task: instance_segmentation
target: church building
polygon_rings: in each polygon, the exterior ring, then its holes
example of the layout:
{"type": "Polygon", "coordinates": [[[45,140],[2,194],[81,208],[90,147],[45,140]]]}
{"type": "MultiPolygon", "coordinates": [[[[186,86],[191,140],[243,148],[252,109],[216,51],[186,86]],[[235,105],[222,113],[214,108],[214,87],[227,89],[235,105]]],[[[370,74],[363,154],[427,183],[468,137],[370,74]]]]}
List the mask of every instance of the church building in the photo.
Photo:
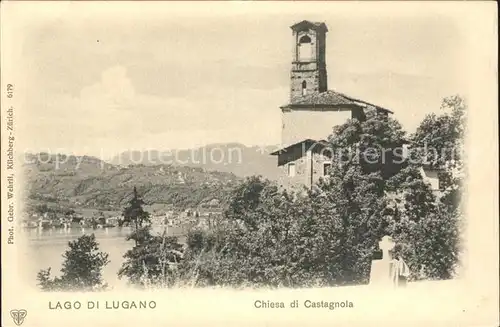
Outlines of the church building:
{"type": "Polygon", "coordinates": [[[290,78],[290,94],[289,103],[281,107],[282,115],[282,148],[272,153],[278,157],[278,166],[282,168],[278,181],[285,188],[289,189],[306,187],[311,188],[321,177],[325,176],[331,164],[326,139],[331,133],[334,126],[342,124],[351,118],[363,119],[368,111],[374,110],[383,115],[392,114],[390,110],[381,107],[364,101],[353,98],[333,90],[328,90],[326,60],[325,55],[327,26],[321,22],[312,22],[305,20],[291,26],[293,42],[293,54],[290,78]]]}

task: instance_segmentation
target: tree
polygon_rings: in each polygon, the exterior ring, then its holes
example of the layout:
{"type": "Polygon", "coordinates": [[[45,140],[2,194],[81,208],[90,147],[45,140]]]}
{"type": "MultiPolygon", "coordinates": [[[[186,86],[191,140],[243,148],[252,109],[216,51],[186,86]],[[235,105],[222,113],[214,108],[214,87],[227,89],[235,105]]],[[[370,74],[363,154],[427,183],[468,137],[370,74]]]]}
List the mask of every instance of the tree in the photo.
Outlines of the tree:
{"type": "Polygon", "coordinates": [[[331,168],[327,179],[322,179],[310,193],[308,200],[311,206],[311,211],[317,221],[318,227],[315,231],[321,241],[321,255],[325,258],[323,262],[326,282],[331,285],[337,285],[368,282],[370,265],[377,242],[386,233],[390,218],[385,195],[388,180],[403,167],[393,161],[393,151],[404,143],[406,135],[400,124],[396,120],[370,110],[363,121],[352,119],[341,125],[335,127],[328,139],[333,153],[331,168]]]}
{"type": "MultiPolygon", "coordinates": [[[[366,280],[372,246],[379,230],[374,224],[375,218],[364,224],[344,213],[349,209],[346,199],[337,183],[329,184],[330,190],[322,192],[312,192],[304,197],[281,191],[271,182],[253,176],[237,188],[225,214],[227,220],[225,227],[219,230],[206,232],[198,231],[188,236],[188,245],[182,266],[187,279],[192,279],[195,285],[206,285],[286,287],[328,286],[362,282],[366,280]]],[[[373,211],[382,210],[383,206],[379,203],[373,211]]],[[[361,215],[373,216],[372,212],[364,211],[361,215]]]]}
{"type": "MultiPolygon", "coordinates": [[[[330,199],[325,203],[321,203],[321,207],[331,206],[330,212],[341,212],[340,225],[344,233],[338,236],[343,243],[342,250],[345,256],[338,261],[348,263],[347,267],[340,267],[344,273],[348,272],[353,280],[364,281],[367,277],[370,254],[376,249],[376,243],[384,234],[392,236],[398,244],[396,251],[407,261],[412,272],[412,278],[446,279],[452,277],[457,265],[460,228],[460,220],[456,202],[451,205],[446,196],[458,190],[458,184],[448,189],[454,190],[438,199],[425,182],[419,172],[422,162],[403,161],[397,164],[391,156],[384,158],[385,149],[393,153],[405,140],[405,136],[400,126],[396,121],[376,115],[372,115],[362,122],[352,120],[336,128],[329,140],[334,148],[342,147],[352,153],[358,151],[356,156],[334,158],[334,164],[328,180],[319,184],[320,194],[330,199]],[[374,148],[379,150],[373,155],[367,157],[366,152],[374,148]]],[[[432,146],[443,152],[444,156],[432,158],[434,166],[444,169],[442,175],[451,176],[450,167],[462,167],[460,150],[463,145],[464,101],[457,97],[453,97],[443,100],[443,107],[451,107],[451,113],[438,117],[426,117],[417,131],[411,138],[411,148],[421,149],[427,140],[433,140],[432,146]]],[[[421,156],[429,153],[420,152],[421,156]]]]}
{"type": "Polygon", "coordinates": [[[279,192],[277,187],[269,181],[254,176],[246,179],[243,183],[235,188],[229,203],[228,209],[224,212],[225,222],[221,222],[209,231],[195,230],[188,234],[187,247],[183,261],[180,267],[183,279],[192,285],[200,286],[215,285],[239,287],[244,286],[291,286],[286,269],[293,269],[293,265],[289,264],[289,254],[293,245],[292,239],[296,233],[292,232],[294,221],[292,214],[293,199],[285,193],[279,192]]]}
{"type": "Polygon", "coordinates": [[[427,185],[418,179],[417,164],[405,169],[392,181],[393,205],[396,209],[393,226],[396,240],[402,245],[397,250],[406,257],[414,278],[447,279],[453,277],[456,272],[459,261],[460,248],[461,242],[460,235],[463,229],[463,210],[461,204],[464,174],[464,138],[466,130],[466,120],[467,106],[464,100],[459,96],[444,98],[441,108],[444,112],[440,115],[432,114],[426,116],[411,138],[411,146],[415,151],[416,158],[433,168],[439,169],[440,191],[437,195],[433,194],[427,185]]]}
{"type": "Polygon", "coordinates": [[[466,130],[467,110],[467,105],[465,101],[462,97],[456,95],[443,99],[441,107],[443,114],[439,115],[433,114],[427,115],[421,123],[411,138],[412,148],[417,149],[416,156],[433,168],[440,169],[440,182],[443,193],[441,198],[442,202],[447,204],[450,210],[457,210],[460,203],[463,186],[463,181],[465,177],[464,156],[464,143],[466,130]]]}
{"type": "Polygon", "coordinates": [[[94,234],[82,236],[76,240],[68,242],[69,248],[63,255],[64,262],[61,270],[62,276],[51,278],[51,268],[39,271],[37,278],[40,288],[45,291],[90,291],[103,290],[107,288],[107,284],[102,280],[102,269],[109,263],[108,254],[100,251],[94,234]]]}
{"type": "Polygon", "coordinates": [[[125,259],[118,273],[119,278],[127,277],[130,283],[139,286],[159,285],[164,286],[172,284],[172,273],[173,269],[172,264],[178,263],[182,257],[182,245],[179,244],[176,237],[167,236],[165,231],[161,236],[151,234],[150,223],[150,214],[143,209],[144,202],[139,196],[136,188],[134,187],[133,197],[123,212],[125,222],[133,223],[134,229],[131,234],[127,236],[126,240],[134,240],[135,246],[124,254],[125,259]]]}
{"type": "Polygon", "coordinates": [[[427,184],[422,180],[416,167],[410,166],[403,170],[391,180],[389,189],[392,190],[389,201],[392,213],[388,232],[398,244],[394,252],[401,255],[410,267],[411,279],[448,279],[453,277],[458,264],[460,239],[460,219],[456,212],[448,210],[449,208],[437,199],[427,184]]]}
{"type": "Polygon", "coordinates": [[[136,186],[133,190],[133,198],[129,202],[128,206],[124,209],[123,214],[124,219],[121,224],[126,223],[132,224],[135,228],[137,230],[145,224],[150,222],[150,214],[143,209],[143,205],[146,203],[139,197],[136,186]]]}
{"type": "Polygon", "coordinates": [[[161,235],[151,235],[148,227],[140,230],[141,235],[140,240],[133,248],[125,253],[124,258],[126,259],[118,273],[119,278],[127,277],[130,284],[142,287],[160,287],[171,286],[177,281],[175,273],[177,264],[182,260],[182,245],[178,243],[177,237],[167,236],[165,232],[161,235]]]}

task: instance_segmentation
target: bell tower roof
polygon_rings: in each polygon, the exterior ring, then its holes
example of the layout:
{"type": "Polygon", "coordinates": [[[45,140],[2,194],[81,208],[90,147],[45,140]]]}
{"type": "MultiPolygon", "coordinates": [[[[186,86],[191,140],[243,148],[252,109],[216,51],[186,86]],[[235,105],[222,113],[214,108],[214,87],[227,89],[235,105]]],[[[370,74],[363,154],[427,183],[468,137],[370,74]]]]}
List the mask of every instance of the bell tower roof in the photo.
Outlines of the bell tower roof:
{"type": "Polygon", "coordinates": [[[307,20],[303,20],[303,21],[297,23],[291,26],[290,28],[295,31],[299,31],[305,29],[310,29],[319,31],[328,32],[328,30],[326,24],[322,22],[312,22],[307,20]]]}

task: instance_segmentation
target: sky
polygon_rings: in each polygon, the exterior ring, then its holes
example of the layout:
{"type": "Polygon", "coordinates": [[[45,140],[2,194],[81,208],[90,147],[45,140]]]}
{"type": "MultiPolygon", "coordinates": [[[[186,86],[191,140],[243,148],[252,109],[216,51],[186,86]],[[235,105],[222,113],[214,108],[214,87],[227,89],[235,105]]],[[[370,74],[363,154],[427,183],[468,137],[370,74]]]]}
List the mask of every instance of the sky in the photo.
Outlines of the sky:
{"type": "Polygon", "coordinates": [[[326,54],[329,89],[390,109],[408,132],[412,132],[427,113],[439,112],[442,98],[467,91],[463,68],[466,43],[460,16],[445,10],[415,10],[419,7],[395,5],[389,10],[383,6],[314,3],[288,4],[210,3],[198,2],[189,6],[178,3],[149,3],[139,4],[130,2],[106,7],[90,3],[68,3],[46,9],[36,8],[37,15],[19,14],[27,19],[18,19],[15,29],[18,39],[14,53],[19,69],[17,93],[22,99],[22,109],[17,112],[17,131],[24,136],[26,148],[30,150],[108,156],[130,150],[187,148],[212,143],[240,142],[247,145],[280,144],[281,113],[279,106],[287,103],[293,43],[291,25],[304,19],[325,22],[328,28],[326,54]]]}

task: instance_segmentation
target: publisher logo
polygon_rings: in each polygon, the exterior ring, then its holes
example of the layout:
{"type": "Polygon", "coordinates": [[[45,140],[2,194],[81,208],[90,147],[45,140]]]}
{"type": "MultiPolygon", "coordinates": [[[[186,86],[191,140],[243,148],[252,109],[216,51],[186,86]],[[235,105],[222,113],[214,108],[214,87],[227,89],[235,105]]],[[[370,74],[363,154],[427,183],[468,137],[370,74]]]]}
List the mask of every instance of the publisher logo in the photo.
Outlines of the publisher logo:
{"type": "Polygon", "coordinates": [[[27,311],[24,309],[15,309],[10,311],[10,314],[14,321],[16,325],[20,326],[24,321],[24,320],[27,315],[27,311]]]}

